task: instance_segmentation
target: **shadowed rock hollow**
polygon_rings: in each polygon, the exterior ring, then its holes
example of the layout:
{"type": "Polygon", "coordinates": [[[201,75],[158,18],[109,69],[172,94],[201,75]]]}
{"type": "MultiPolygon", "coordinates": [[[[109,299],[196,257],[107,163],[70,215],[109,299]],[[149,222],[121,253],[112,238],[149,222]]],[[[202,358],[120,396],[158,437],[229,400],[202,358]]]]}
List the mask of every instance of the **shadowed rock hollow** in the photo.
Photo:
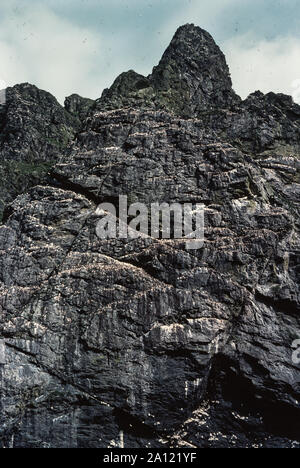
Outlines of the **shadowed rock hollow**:
{"type": "MultiPolygon", "coordinates": [[[[74,94],[66,100],[65,109],[43,111],[42,95],[32,96],[33,107],[26,105],[26,120],[17,118],[24,102],[13,113],[16,131],[9,129],[9,104],[1,115],[1,138],[15,142],[19,131],[28,137],[30,143],[42,140],[51,128],[55,143],[60,143],[61,125],[70,125],[72,136],[66,146],[42,147],[36,153],[52,167],[45,181],[18,196],[5,210],[4,222],[0,227],[0,407],[0,446],[6,447],[172,447],[300,447],[299,367],[292,359],[292,343],[300,334],[299,303],[299,202],[300,198],[299,167],[300,107],[286,95],[254,93],[243,102],[233,91],[229,71],[223,54],[208,33],[191,24],[179,28],[158,65],[147,78],[130,71],[121,75],[95,104],[74,94]],[[205,204],[205,242],[203,249],[188,251],[181,240],[166,240],[149,238],[100,240],[96,235],[98,202],[117,200],[119,195],[127,195],[130,201],[149,203],[157,201],[205,204]],[[35,127],[36,136],[29,136],[35,127]]],[[[26,151],[12,153],[4,142],[0,160],[28,161],[26,151]]]]}

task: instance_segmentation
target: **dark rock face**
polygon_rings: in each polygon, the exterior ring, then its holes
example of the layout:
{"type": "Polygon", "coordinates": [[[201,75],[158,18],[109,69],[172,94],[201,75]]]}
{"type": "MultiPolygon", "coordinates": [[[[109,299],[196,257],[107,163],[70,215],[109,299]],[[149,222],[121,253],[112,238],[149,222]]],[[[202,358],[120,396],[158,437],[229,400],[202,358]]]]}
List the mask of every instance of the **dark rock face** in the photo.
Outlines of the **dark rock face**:
{"type": "Polygon", "coordinates": [[[13,200],[16,196],[45,179],[50,168],[64,151],[74,137],[75,133],[80,128],[80,119],[72,116],[62,107],[50,93],[43,91],[32,85],[26,83],[6,89],[6,105],[0,105],[0,174],[1,178],[0,187],[0,220],[2,216],[2,212],[5,204],[13,200]]]}
{"type": "Polygon", "coordinates": [[[210,34],[200,28],[193,25],[186,25],[179,28],[157,67],[154,67],[152,74],[146,78],[132,71],[120,75],[109,90],[105,90],[98,104],[99,110],[110,110],[129,106],[148,107],[154,109],[164,109],[182,117],[198,117],[201,112],[219,108],[230,109],[233,105],[240,102],[240,98],[234,93],[228,67],[224,55],[214,41],[210,34]]]}
{"type": "Polygon", "coordinates": [[[209,128],[214,129],[220,137],[226,139],[246,152],[251,154],[272,155],[280,156],[294,154],[299,154],[300,150],[299,146],[300,130],[300,106],[294,103],[291,97],[281,94],[269,93],[266,95],[260,92],[255,92],[239,105],[230,111],[226,110],[218,110],[214,112],[204,113],[201,117],[209,128]]]}
{"type": "Polygon", "coordinates": [[[93,107],[77,98],[72,98],[66,106],[71,114],[86,112],[87,118],[69,150],[63,152],[52,170],[49,185],[40,185],[17,197],[7,210],[6,223],[0,227],[0,382],[0,445],[7,447],[300,447],[300,384],[299,367],[292,359],[292,343],[300,334],[299,303],[299,269],[300,249],[299,226],[299,108],[287,96],[255,93],[242,103],[232,90],[228,70],[223,56],[208,34],[189,24],[178,31],[159,65],[148,79],[129,71],[121,76],[93,107]],[[95,209],[100,201],[117,201],[119,195],[127,195],[129,200],[149,203],[158,201],[202,203],[205,207],[205,242],[202,250],[186,250],[183,240],[143,238],[99,240],[95,230],[99,217],[95,209]],[[178,86],[164,70],[185,75],[180,85],[193,89],[198,78],[202,88],[181,107],[174,108],[178,86]],[[160,104],[162,89],[174,96],[174,101],[160,104]],[[155,89],[153,105],[149,105],[148,90],[155,89]]]}
{"type": "Polygon", "coordinates": [[[84,98],[80,96],[77,94],[72,94],[72,95],[66,98],[64,104],[65,109],[77,119],[81,122],[85,120],[94,104],[94,101],[88,98],[84,98]]]}
{"type": "Polygon", "coordinates": [[[235,94],[232,89],[232,84],[228,67],[226,63],[225,57],[210,35],[210,34],[200,28],[193,25],[187,25],[178,29],[170,45],[164,54],[158,66],[154,68],[151,78],[155,88],[160,91],[171,95],[176,103],[173,110],[178,110],[181,115],[197,116],[202,111],[206,111],[212,108],[229,108],[240,100],[235,94]],[[186,101],[182,107],[178,106],[181,101],[186,101]]]}

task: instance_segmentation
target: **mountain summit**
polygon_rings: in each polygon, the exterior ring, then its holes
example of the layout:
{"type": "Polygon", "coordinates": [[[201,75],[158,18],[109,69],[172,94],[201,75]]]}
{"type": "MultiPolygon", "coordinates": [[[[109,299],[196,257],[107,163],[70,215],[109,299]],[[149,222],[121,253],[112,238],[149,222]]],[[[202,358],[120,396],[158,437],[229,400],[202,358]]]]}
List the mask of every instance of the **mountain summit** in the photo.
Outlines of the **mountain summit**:
{"type": "Polygon", "coordinates": [[[179,28],[175,34],[169,46],[165,52],[158,66],[154,68],[150,79],[156,89],[161,91],[179,93],[183,96],[185,101],[190,103],[191,112],[196,115],[202,110],[206,110],[211,107],[226,108],[237,102],[238,98],[232,89],[232,82],[230,76],[229,69],[224,55],[210,34],[199,27],[192,24],[188,24],[179,28]]]}
{"type": "Polygon", "coordinates": [[[102,96],[98,103],[100,108],[110,109],[130,106],[138,106],[163,109],[171,111],[178,115],[186,117],[196,117],[203,111],[216,108],[230,108],[241,100],[233,90],[228,66],[224,55],[210,34],[199,27],[192,24],[187,24],[178,29],[158,65],[153,70],[152,74],[147,77],[138,74],[132,70],[126,73],[122,73],[115,81],[110,89],[104,91],[102,96]]]}

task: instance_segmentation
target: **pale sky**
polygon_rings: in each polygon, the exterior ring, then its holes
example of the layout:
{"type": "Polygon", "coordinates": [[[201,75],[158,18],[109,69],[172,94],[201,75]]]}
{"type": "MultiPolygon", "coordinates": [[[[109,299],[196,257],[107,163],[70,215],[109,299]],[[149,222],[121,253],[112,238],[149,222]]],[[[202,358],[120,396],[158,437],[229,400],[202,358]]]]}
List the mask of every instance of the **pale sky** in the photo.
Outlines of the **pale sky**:
{"type": "Polygon", "coordinates": [[[23,82],[29,82],[54,94],[61,103],[66,96],[75,92],[86,97],[98,98],[105,87],[109,87],[121,72],[132,69],[147,76],[157,63],[178,27],[188,22],[196,24],[210,32],[225,54],[230,68],[235,91],[244,98],[250,93],[258,89],[264,92],[275,91],[293,95],[295,100],[300,103],[300,0],[43,0],[0,0],[0,88],[5,83],[9,86],[23,82]]]}

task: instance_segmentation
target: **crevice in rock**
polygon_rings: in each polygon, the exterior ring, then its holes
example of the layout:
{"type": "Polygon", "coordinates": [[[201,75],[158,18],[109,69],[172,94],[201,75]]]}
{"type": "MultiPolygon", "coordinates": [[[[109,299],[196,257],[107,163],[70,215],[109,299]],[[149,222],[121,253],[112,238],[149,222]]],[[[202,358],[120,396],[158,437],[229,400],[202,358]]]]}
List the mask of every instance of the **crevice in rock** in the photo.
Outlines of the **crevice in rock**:
{"type": "Polygon", "coordinates": [[[298,318],[300,313],[300,309],[296,302],[292,301],[288,299],[274,298],[267,297],[257,291],[255,293],[255,297],[258,302],[260,302],[269,307],[271,307],[278,313],[280,313],[284,315],[289,315],[293,317],[298,318]]]}

